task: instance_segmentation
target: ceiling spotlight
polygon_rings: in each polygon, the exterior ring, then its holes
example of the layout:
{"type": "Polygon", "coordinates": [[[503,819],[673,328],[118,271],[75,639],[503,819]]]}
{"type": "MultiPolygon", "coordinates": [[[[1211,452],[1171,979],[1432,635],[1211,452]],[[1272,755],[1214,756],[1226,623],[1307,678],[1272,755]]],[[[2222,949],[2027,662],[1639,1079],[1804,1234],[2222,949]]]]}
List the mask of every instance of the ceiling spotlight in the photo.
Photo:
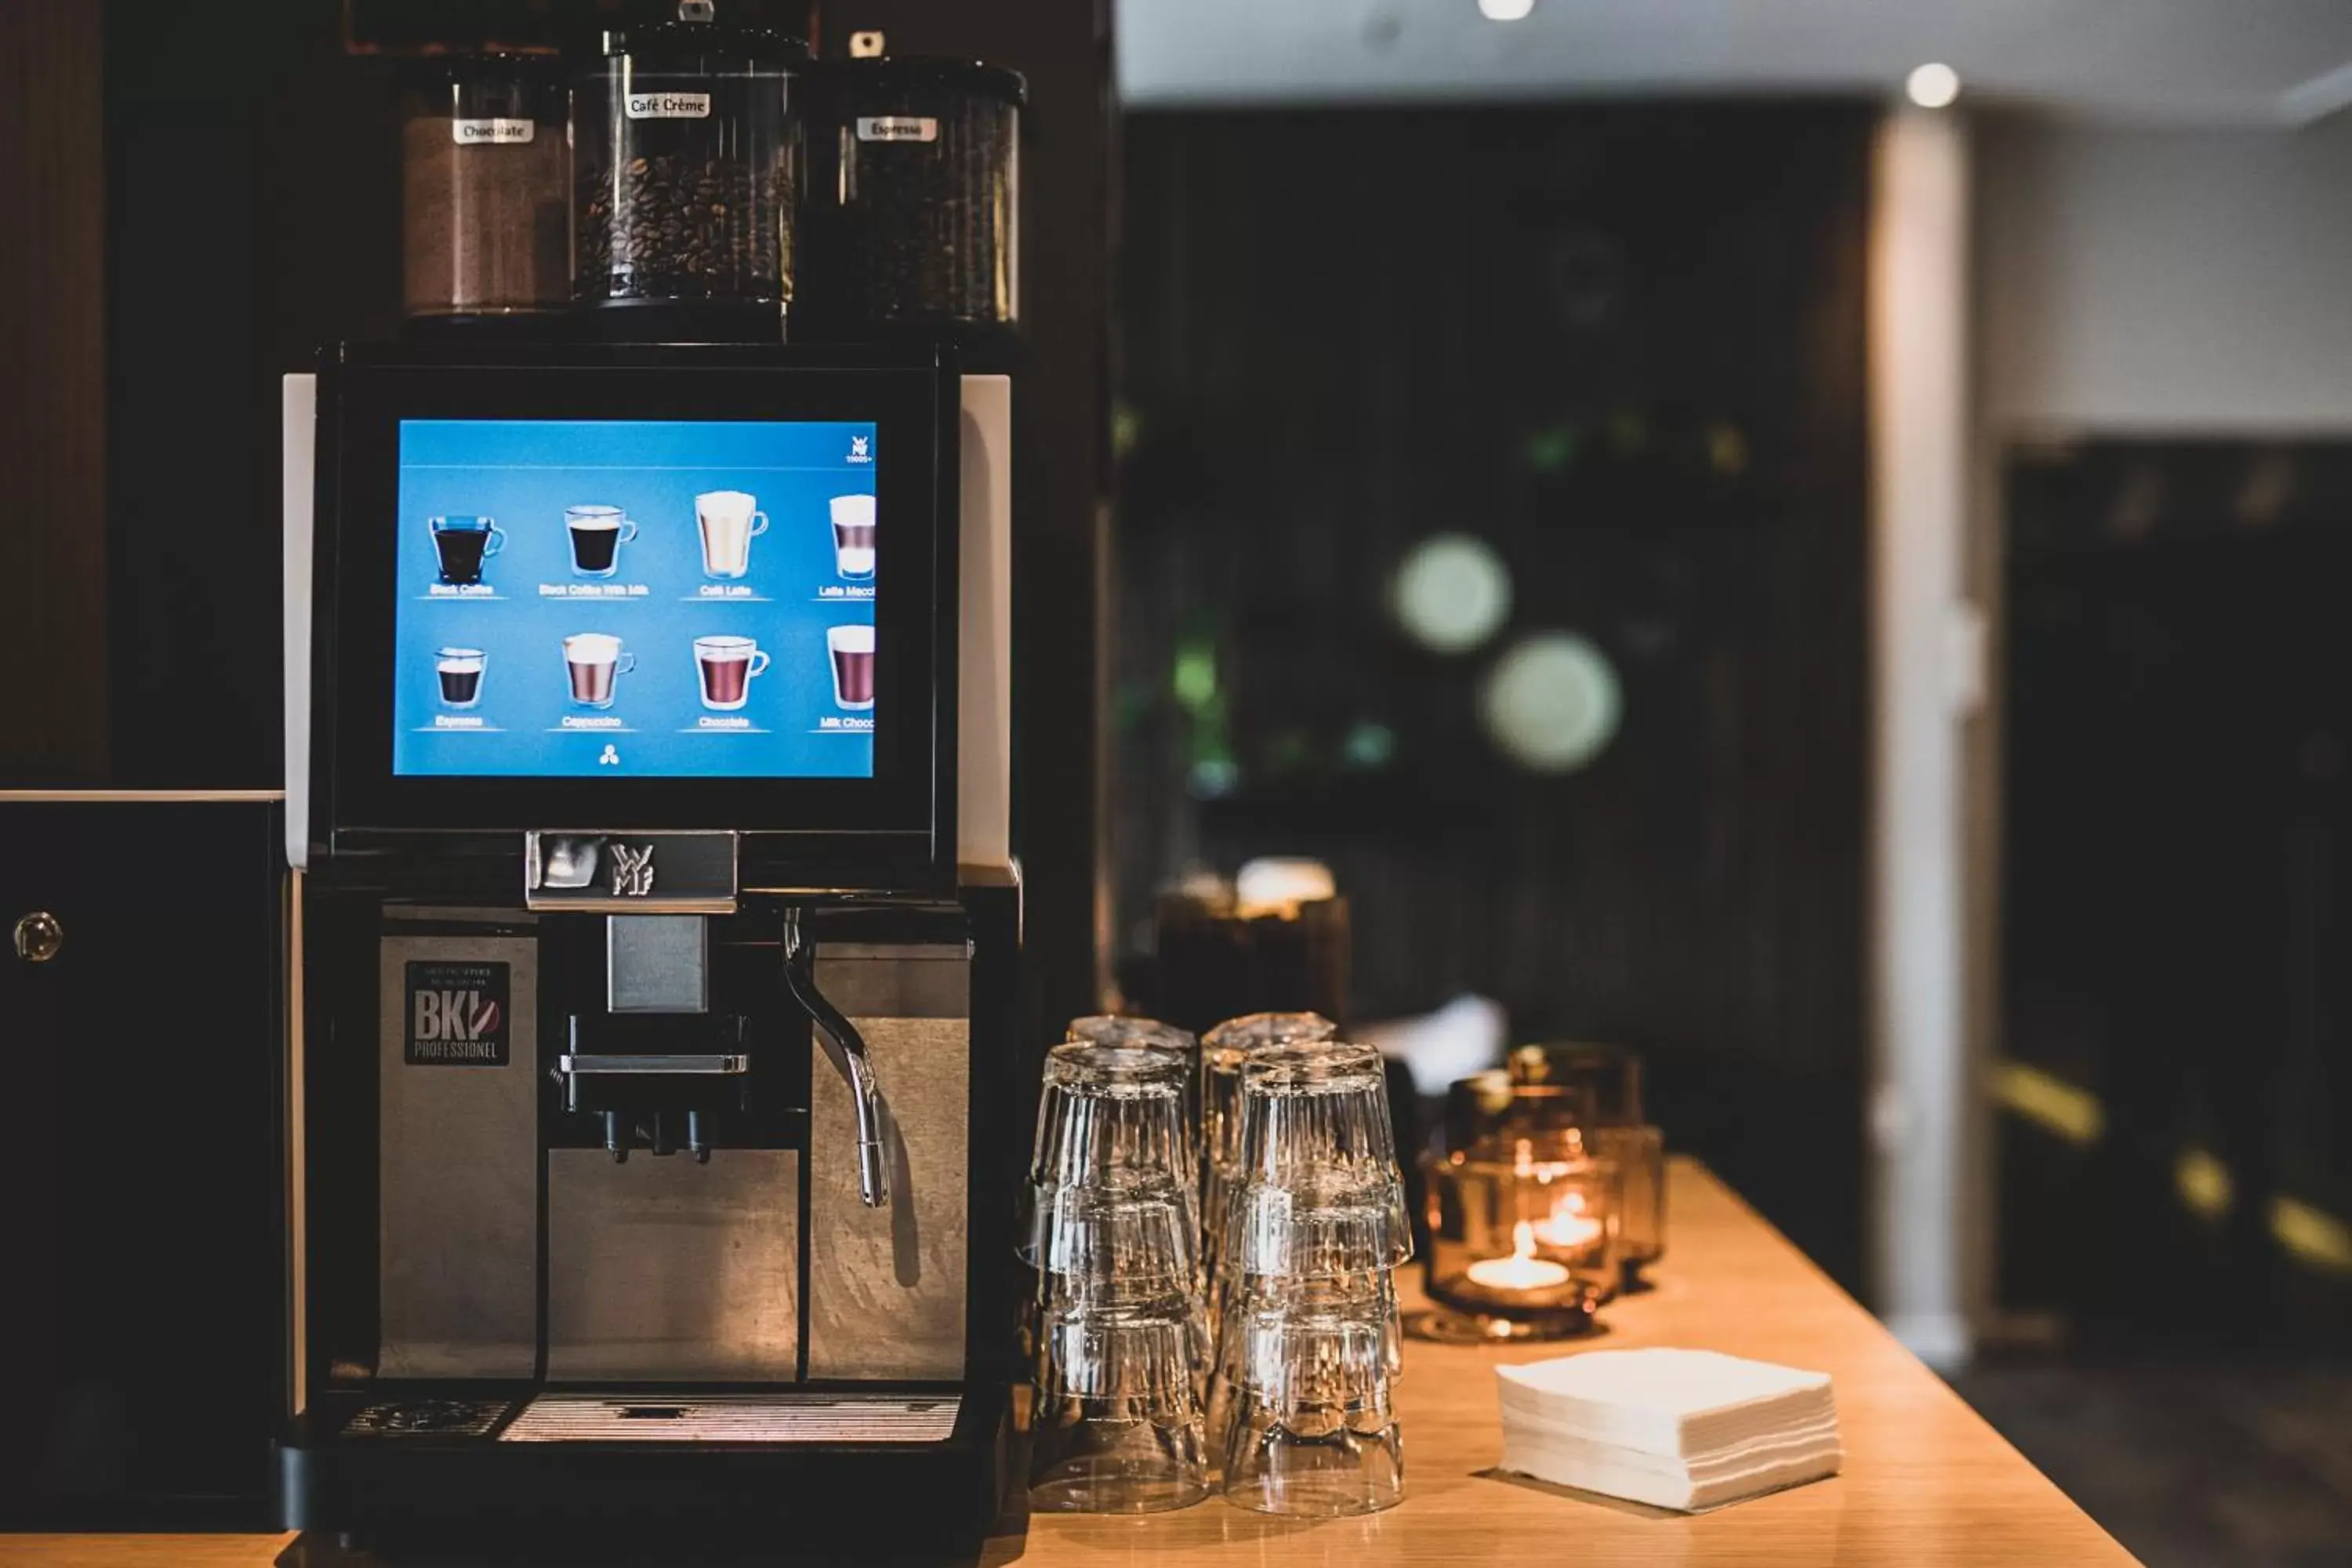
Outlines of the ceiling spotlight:
{"type": "Polygon", "coordinates": [[[1946,108],[1954,102],[1959,94],[1960,81],[1956,69],[1943,63],[1931,62],[1921,65],[1909,73],[1906,82],[1906,93],[1913,102],[1923,108],[1934,110],[1946,108]]]}
{"type": "Polygon", "coordinates": [[[1507,22],[1523,19],[1529,16],[1534,8],[1534,0],[1477,0],[1479,12],[1486,19],[1498,22],[1507,22]]]}

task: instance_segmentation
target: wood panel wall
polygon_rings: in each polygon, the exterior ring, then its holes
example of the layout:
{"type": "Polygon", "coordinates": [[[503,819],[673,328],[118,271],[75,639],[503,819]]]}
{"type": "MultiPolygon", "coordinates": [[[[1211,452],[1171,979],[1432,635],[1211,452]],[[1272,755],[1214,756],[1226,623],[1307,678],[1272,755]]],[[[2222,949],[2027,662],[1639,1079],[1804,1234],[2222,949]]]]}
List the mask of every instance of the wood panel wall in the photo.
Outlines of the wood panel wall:
{"type": "Polygon", "coordinates": [[[9,219],[0,226],[0,471],[8,475],[6,511],[0,521],[0,787],[100,782],[106,769],[106,523],[104,132],[101,91],[101,8],[94,4],[0,5],[0,189],[8,192],[9,219]]]}
{"type": "Polygon", "coordinates": [[[1152,891],[1196,863],[1231,873],[1244,856],[1304,852],[1329,860],[1355,910],[1352,1016],[1392,1018],[1473,991],[1504,1004],[1516,1038],[1609,1037],[1646,1052],[1657,1119],[1844,1279],[1858,1268],[1861,1201],[1864,609],[1863,271],[1871,110],[1855,104],[1642,105],[1136,114],[1126,126],[1116,719],[1115,816],[1125,935],[1140,944],[1152,891]],[[1585,638],[1615,672],[1622,714],[1613,740],[1581,770],[1546,775],[1510,763],[1479,717],[1486,679],[1516,640],[1561,631],[1585,638]],[[1456,653],[1419,647],[1390,611],[1393,576],[1419,542],[1444,532],[1485,540],[1511,575],[1510,611],[1491,641],[1456,653]]]}

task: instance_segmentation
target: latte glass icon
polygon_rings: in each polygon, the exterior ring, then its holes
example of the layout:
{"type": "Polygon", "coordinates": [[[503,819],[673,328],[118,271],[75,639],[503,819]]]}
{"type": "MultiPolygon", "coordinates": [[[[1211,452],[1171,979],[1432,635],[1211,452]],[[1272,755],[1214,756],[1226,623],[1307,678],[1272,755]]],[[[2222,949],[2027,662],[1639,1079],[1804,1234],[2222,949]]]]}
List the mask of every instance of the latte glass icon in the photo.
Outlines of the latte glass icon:
{"type": "Polygon", "coordinates": [[[704,708],[719,711],[740,710],[747,703],[750,680],[768,668],[770,658],[751,638],[733,636],[713,636],[696,638],[693,644],[704,708]]]}
{"type": "Polygon", "coordinates": [[[826,641],[832,669],[836,706],[846,710],[870,710],[874,706],[875,628],[870,624],[828,627],[826,641]]]}
{"type": "Polygon", "coordinates": [[[466,515],[444,515],[428,519],[428,530],[435,546],[441,582],[455,585],[471,585],[480,583],[484,561],[497,554],[502,547],[506,536],[490,517],[466,515]]]}
{"type": "Polygon", "coordinates": [[[574,575],[585,577],[611,577],[616,573],[618,547],[637,537],[638,526],[617,507],[593,504],[567,507],[565,516],[574,575]]]}
{"type": "Polygon", "coordinates": [[[698,494],[695,500],[706,576],[720,579],[740,579],[748,571],[751,541],[768,528],[768,514],[757,509],[757,498],[747,492],[728,490],[698,494]]]}
{"type": "Polygon", "coordinates": [[[621,638],[607,634],[582,633],[566,637],[562,645],[572,700],[578,704],[596,709],[609,708],[614,701],[616,679],[635,668],[635,655],[624,652],[621,638]]]}
{"type": "Polygon", "coordinates": [[[876,498],[869,494],[836,496],[829,500],[838,576],[853,580],[872,579],[876,571],[876,498]]]}
{"type": "Polygon", "coordinates": [[[436,668],[441,704],[446,708],[457,710],[471,709],[478,704],[487,660],[486,653],[479,648],[446,647],[436,650],[436,668]]]}

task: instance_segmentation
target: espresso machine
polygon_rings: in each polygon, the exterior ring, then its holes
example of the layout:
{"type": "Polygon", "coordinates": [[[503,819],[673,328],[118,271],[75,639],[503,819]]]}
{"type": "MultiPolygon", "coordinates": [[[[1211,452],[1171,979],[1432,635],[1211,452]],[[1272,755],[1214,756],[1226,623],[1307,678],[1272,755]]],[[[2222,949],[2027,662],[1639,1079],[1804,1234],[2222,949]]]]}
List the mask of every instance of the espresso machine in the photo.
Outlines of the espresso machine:
{"type": "Polygon", "coordinates": [[[292,1393],[279,1452],[291,1555],[446,1547],[629,1557],[726,1551],[856,1552],[977,1543],[1004,1495],[1017,1140],[1016,1005],[1021,893],[1009,846],[1009,382],[961,373],[952,349],[467,344],[338,350],[285,384],[289,836],[299,945],[286,1112],[291,1161],[292,1393]]]}

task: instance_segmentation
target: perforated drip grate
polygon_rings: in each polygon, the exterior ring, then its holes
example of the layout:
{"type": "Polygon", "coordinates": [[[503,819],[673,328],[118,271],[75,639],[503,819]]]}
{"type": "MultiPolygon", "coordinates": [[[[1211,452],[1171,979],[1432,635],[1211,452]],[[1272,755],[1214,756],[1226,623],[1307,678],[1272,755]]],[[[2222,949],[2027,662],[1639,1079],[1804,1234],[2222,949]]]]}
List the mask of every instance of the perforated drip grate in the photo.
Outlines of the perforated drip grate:
{"type": "Polygon", "coordinates": [[[510,1406],[507,1401],[472,1401],[444,1399],[421,1399],[373,1405],[360,1411],[345,1425],[343,1436],[479,1436],[488,1432],[510,1406]]]}
{"type": "Polygon", "coordinates": [[[945,1441],[951,1434],[961,1405],[960,1397],[850,1396],[810,1394],[673,1396],[648,1394],[641,1397],[550,1394],[533,1400],[500,1435],[500,1441],[920,1444],[945,1441]]]}

